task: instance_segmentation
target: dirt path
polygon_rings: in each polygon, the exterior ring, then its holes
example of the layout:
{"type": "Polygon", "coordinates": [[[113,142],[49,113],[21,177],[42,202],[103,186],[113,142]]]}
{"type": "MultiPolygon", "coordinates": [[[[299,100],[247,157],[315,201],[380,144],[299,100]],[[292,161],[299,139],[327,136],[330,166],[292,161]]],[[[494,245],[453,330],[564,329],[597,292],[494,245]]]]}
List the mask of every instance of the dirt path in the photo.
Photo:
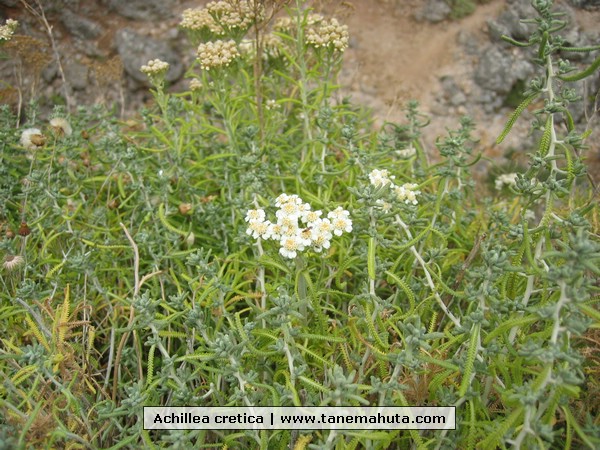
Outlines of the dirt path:
{"type": "Polygon", "coordinates": [[[479,5],[473,14],[459,21],[445,21],[441,23],[417,22],[413,14],[424,6],[425,0],[413,0],[390,2],[378,1],[354,1],[354,12],[346,18],[354,44],[348,51],[345,60],[346,75],[353,90],[378,97],[379,102],[370,105],[380,110],[382,102],[386,109],[377,113],[392,121],[400,113],[402,105],[408,100],[416,99],[426,108],[433,100],[433,92],[437,90],[439,77],[445,75],[463,76],[468,69],[460,64],[457,39],[459,32],[464,31],[481,40],[485,39],[486,21],[497,16],[505,5],[504,0],[494,0],[484,5],[479,5]]]}

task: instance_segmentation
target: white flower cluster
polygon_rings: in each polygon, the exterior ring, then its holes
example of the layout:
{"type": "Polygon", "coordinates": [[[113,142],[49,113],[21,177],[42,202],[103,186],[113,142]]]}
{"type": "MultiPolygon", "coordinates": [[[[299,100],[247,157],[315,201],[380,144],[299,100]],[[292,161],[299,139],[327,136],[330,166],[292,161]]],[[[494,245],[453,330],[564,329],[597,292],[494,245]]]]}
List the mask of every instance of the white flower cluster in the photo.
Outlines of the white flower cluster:
{"type": "Polygon", "coordinates": [[[140,69],[141,71],[150,77],[154,77],[155,76],[164,74],[168,71],[169,67],[169,63],[163,61],[159,59],[149,60],[146,65],[142,65],[140,69]]]}
{"type": "MultiPolygon", "coordinates": [[[[369,175],[369,179],[371,184],[376,187],[389,186],[397,201],[403,202],[409,204],[418,205],[417,195],[422,194],[418,189],[418,185],[413,183],[406,183],[402,185],[395,185],[393,181],[396,177],[390,175],[387,169],[380,170],[375,168],[369,175]]],[[[389,204],[386,204],[387,209],[389,209],[389,204]]]]}
{"type": "MultiPolygon", "coordinates": [[[[213,1],[207,4],[206,8],[216,19],[218,23],[230,29],[244,29],[248,28],[252,25],[256,18],[255,12],[252,5],[246,0],[241,0],[233,1],[213,1]]],[[[262,9],[259,9],[259,19],[262,15],[262,9]]]]}
{"type": "Polygon", "coordinates": [[[208,10],[201,8],[191,8],[183,11],[182,16],[182,20],[180,23],[180,27],[193,31],[198,31],[206,28],[211,32],[217,35],[222,35],[226,31],[218,24],[216,22],[208,10]]]}
{"type": "Polygon", "coordinates": [[[200,62],[200,65],[203,70],[207,70],[224,66],[228,66],[234,59],[240,56],[235,41],[231,40],[227,41],[217,40],[218,41],[204,43],[200,44],[197,50],[197,56],[200,62]]]}
{"type": "Polygon", "coordinates": [[[495,187],[497,190],[501,190],[505,185],[508,186],[515,186],[516,184],[517,178],[517,174],[515,173],[510,173],[506,174],[502,174],[496,178],[495,183],[495,187]]]}
{"type": "Polygon", "coordinates": [[[202,82],[197,78],[193,78],[189,80],[189,88],[193,91],[198,91],[202,90],[203,86],[202,82]]]}
{"type": "Polygon", "coordinates": [[[330,48],[342,53],[348,46],[349,39],[348,28],[346,25],[341,25],[334,17],[328,21],[324,20],[317,22],[318,27],[312,27],[307,29],[306,36],[306,43],[317,48],[323,47],[330,48]]]}
{"type": "Polygon", "coordinates": [[[343,233],[352,231],[352,222],[349,216],[349,212],[339,207],[328,213],[326,218],[322,218],[322,210],[312,211],[310,205],[303,202],[299,196],[282,194],[276,200],[275,205],[279,208],[276,213],[277,221],[273,223],[266,219],[265,211],[261,209],[248,210],[245,220],[249,225],[246,233],[256,239],[260,238],[278,241],[280,245],[279,253],[283,256],[292,259],[299,253],[310,247],[316,252],[320,252],[324,249],[330,248],[330,242],[334,235],[339,236],[343,233]]]}
{"type": "Polygon", "coordinates": [[[18,21],[11,19],[7,19],[6,24],[1,26],[0,27],[0,42],[5,41],[7,41],[11,39],[18,25],[18,21]]]}
{"type": "MultiPolygon", "coordinates": [[[[205,8],[191,8],[183,11],[180,26],[185,29],[193,31],[198,31],[204,28],[208,30],[212,33],[220,36],[225,34],[227,30],[239,29],[244,30],[250,27],[257,18],[252,4],[246,0],[231,0],[227,1],[213,1],[208,3],[205,8]]],[[[259,19],[262,17],[262,7],[258,9],[259,19]]]]}

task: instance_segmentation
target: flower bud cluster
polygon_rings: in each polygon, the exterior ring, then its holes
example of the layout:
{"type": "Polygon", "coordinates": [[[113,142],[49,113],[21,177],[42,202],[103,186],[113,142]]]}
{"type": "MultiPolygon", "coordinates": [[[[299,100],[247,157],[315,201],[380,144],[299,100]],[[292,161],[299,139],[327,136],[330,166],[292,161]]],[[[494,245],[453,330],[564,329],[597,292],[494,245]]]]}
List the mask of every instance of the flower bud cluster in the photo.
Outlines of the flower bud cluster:
{"type": "Polygon", "coordinates": [[[199,31],[205,28],[217,35],[225,34],[223,28],[218,24],[216,22],[209,12],[209,11],[203,8],[191,8],[183,11],[182,16],[182,20],[180,23],[180,27],[191,31],[199,31]]]}
{"type": "Polygon", "coordinates": [[[8,19],[5,25],[0,26],[0,42],[7,41],[11,39],[17,26],[18,26],[18,21],[12,19],[8,19]]]}
{"type": "Polygon", "coordinates": [[[149,60],[146,65],[142,65],[140,69],[141,71],[150,77],[154,77],[158,76],[163,75],[168,71],[169,67],[169,63],[163,61],[159,59],[149,60]]]}
{"type": "Polygon", "coordinates": [[[218,41],[204,43],[200,44],[197,50],[197,57],[203,70],[207,70],[224,66],[228,66],[234,59],[240,56],[235,41],[231,40],[227,41],[217,40],[218,41]]]}
{"type": "Polygon", "coordinates": [[[220,36],[225,35],[227,31],[238,30],[246,30],[258,19],[262,17],[262,8],[258,8],[258,18],[252,4],[246,0],[240,0],[236,1],[231,0],[227,1],[213,1],[208,3],[205,8],[191,8],[183,11],[180,26],[185,29],[192,31],[200,31],[205,29],[216,35],[220,36]]]}
{"type": "Polygon", "coordinates": [[[256,239],[274,240],[280,243],[279,253],[284,257],[292,259],[299,253],[310,247],[317,253],[330,248],[330,242],[334,235],[339,236],[343,233],[352,231],[352,221],[349,217],[349,212],[339,207],[328,213],[326,218],[322,218],[323,213],[319,210],[313,211],[308,203],[304,203],[300,197],[296,195],[281,194],[276,200],[275,205],[279,208],[276,213],[277,221],[273,223],[266,219],[266,213],[263,209],[248,210],[245,220],[249,224],[246,233],[256,239]]]}
{"type": "Polygon", "coordinates": [[[324,20],[317,22],[315,27],[308,28],[306,34],[306,43],[320,49],[321,47],[333,49],[334,51],[343,52],[348,46],[349,39],[348,28],[346,25],[341,25],[334,17],[328,21],[324,20]]]}
{"type": "Polygon", "coordinates": [[[389,174],[388,169],[378,170],[380,169],[375,169],[369,173],[369,179],[371,184],[377,188],[385,186],[389,186],[396,200],[407,204],[418,205],[417,195],[422,194],[418,189],[418,185],[413,183],[406,183],[402,185],[396,185],[393,181],[396,177],[389,174]]]}
{"type": "Polygon", "coordinates": [[[262,15],[262,9],[258,11],[259,17],[256,16],[252,5],[247,0],[229,1],[213,1],[207,4],[206,8],[221,26],[230,29],[246,29],[250,27],[258,17],[259,20],[262,15]]]}

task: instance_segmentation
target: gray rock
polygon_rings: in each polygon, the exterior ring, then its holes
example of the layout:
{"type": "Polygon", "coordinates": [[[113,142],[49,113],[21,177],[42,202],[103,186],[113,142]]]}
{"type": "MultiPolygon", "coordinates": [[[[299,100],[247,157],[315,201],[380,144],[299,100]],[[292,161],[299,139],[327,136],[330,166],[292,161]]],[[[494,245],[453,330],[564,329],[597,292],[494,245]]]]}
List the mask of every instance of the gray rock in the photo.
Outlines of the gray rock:
{"type": "Polygon", "coordinates": [[[449,5],[443,0],[427,0],[426,4],[424,5],[422,9],[416,12],[414,16],[416,20],[421,21],[428,21],[434,23],[440,22],[446,19],[451,14],[451,9],[449,5]]]}
{"type": "Polygon", "coordinates": [[[462,105],[466,103],[467,98],[461,87],[457,84],[455,79],[451,76],[445,76],[440,79],[442,88],[444,93],[444,97],[451,106],[457,107],[462,105]]]}
{"type": "Polygon", "coordinates": [[[536,12],[529,6],[528,10],[519,3],[513,3],[495,19],[487,21],[490,37],[495,41],[500,41],[503,34],[517,40],[527,42],[531,34],[537,27],[532,24],[524,24],[519,21],[525,18],[530,17],[536,12]]]}
{"type": "Polygon", "coordinates": [[[474,76],[474,81],[482,88],[501,95],[506,94],[511,90],[517,80],[527,80],[534,72],[533,66],[527,61],[519,58],[515,58],[510,52],[492,45],[484,49],[483,53],[475,69],[474,76]]]}
{"type": "Polygon", "coordinates": [[[466,54],[471,55],[479,55],[481,47],[481,43],[480,39],[471,32],[465,29],[461,29],[458,33],[457,37],[457,41],[459,45],[463,48],[466,54]]]}
{"type": "Polygon", "coordinates": [[[570,3],[574,6],[580,8],[589,9],[600,8],[600,0],[570,0],[570,3]]]}
{"type": "Polygon", "coordinates": [[[145,21],[158,20],[163,20],[173,16],[173,12],[178,1],[174,0],[105,0],[111,10],[126,18],[145,21]]]}
{"type": "Polygon", "coordinates": [[[63,61],[63,68],[68,85],[74,90],[83,90],[89,87],[89,82],[88,78],[89,68],[83,64],[78,61],[72,60],[63,61]]]}
{"type": "Polygon", "coordinates": [[[174,82],[182,76],[184,69],[180,56],[168,45],[164,42],[147,36],[143,36],[130,29],[126,28],[117,32],[115,39],[117,50],[120,57],[123,62],[125,72],[135,80],[140,83],[148,86],[148,80],[146,75],[140,71],[141,66],[146,64],[149,60],[158,59],[168,62],[171,66],[166,76],[166,80],[170,82],[174,82]]]}
{"type": "Polygon", "coordinates": [[[19,0],[0,0],[0,5],[7,7],[15,7],[19,2],[19,0]]]}
{"type": "Polygon", "coordinates": [[[74,36],[81,39],[94,39],[101,35],[103,31],[102,27],[98,23],[87,18],[79,15],[67,9],[62,11],[61,20],[66,29],[74,36]]]}

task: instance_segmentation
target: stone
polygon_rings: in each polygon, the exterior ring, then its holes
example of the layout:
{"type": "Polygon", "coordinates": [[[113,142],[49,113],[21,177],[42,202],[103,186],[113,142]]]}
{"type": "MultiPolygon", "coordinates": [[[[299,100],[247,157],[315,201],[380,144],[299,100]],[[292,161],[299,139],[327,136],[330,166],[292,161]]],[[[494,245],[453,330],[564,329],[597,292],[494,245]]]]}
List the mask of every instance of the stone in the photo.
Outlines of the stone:
{"type": "Polygon", "coordinates": [[[146,21],[159,20],[164,20],[173,16],[173,12],[178,0],[129,0],[125,1],[121,0],[106,0],[110,9],[122,16],[130,19],[146,21]]]}
{"type": "Polygon", "coordinates": [[[491,45],[484,49],[474,73],[474,81],[482,88],[501,95],[507,94],[518,80],[525,80],[531,76],[534,72],[533,66],[527,61],[514,56],[506,50],[491,45]]]}
{"type": "Polygon", "coordinates": [[[87,18],[77,14],[68,9],[64,9],[61,14],[61,21],[67,30],[75,37],[82,39],[94,39],[101,35],[103,31],[102,27],[97,23],[87,18]]]}
{"type": "Polygon", "coordinates": [[[600,8],[600,0],[570,0],[569,3],[578,8],[589,9],[591,9],[600,8]]]}
{"type": "Polygon", "coordinates": [[[157,59],[168,62],[170,66],[169,70],[166,76],[166,80],[170,82],[176,81],[182,76],[184,69],[181,58],[169,45],[162,41],[147,36],[143,36],[131,29],[125,28],[117,32],[115,39],[117,50],[120,57],[123,62],[125,72],[132,78],[141,84],[148,85],[148,79],[146,75],[140,71],[141,66],[147,64],[148,60],[157,59]]]}
{"type": "Polygon", "coordinates": [[[427,1],[423,8],[416,12],[414,16],[416,20],[421,21],[428,21],[434,23],[440,22],[444,20],[449,16],[451,12],[451,8],[445,1],[441,0],[427,0],[427,1]]]}
{"type": "Polygon", "coordinates": [[[89,84],[88,77],[89,70],[87,66],[77,61],[65,59],[62,62],[63,69],[65,73],[65,77],[68,85],[74,90],[83,90],[87,88],[89,84]]]}

